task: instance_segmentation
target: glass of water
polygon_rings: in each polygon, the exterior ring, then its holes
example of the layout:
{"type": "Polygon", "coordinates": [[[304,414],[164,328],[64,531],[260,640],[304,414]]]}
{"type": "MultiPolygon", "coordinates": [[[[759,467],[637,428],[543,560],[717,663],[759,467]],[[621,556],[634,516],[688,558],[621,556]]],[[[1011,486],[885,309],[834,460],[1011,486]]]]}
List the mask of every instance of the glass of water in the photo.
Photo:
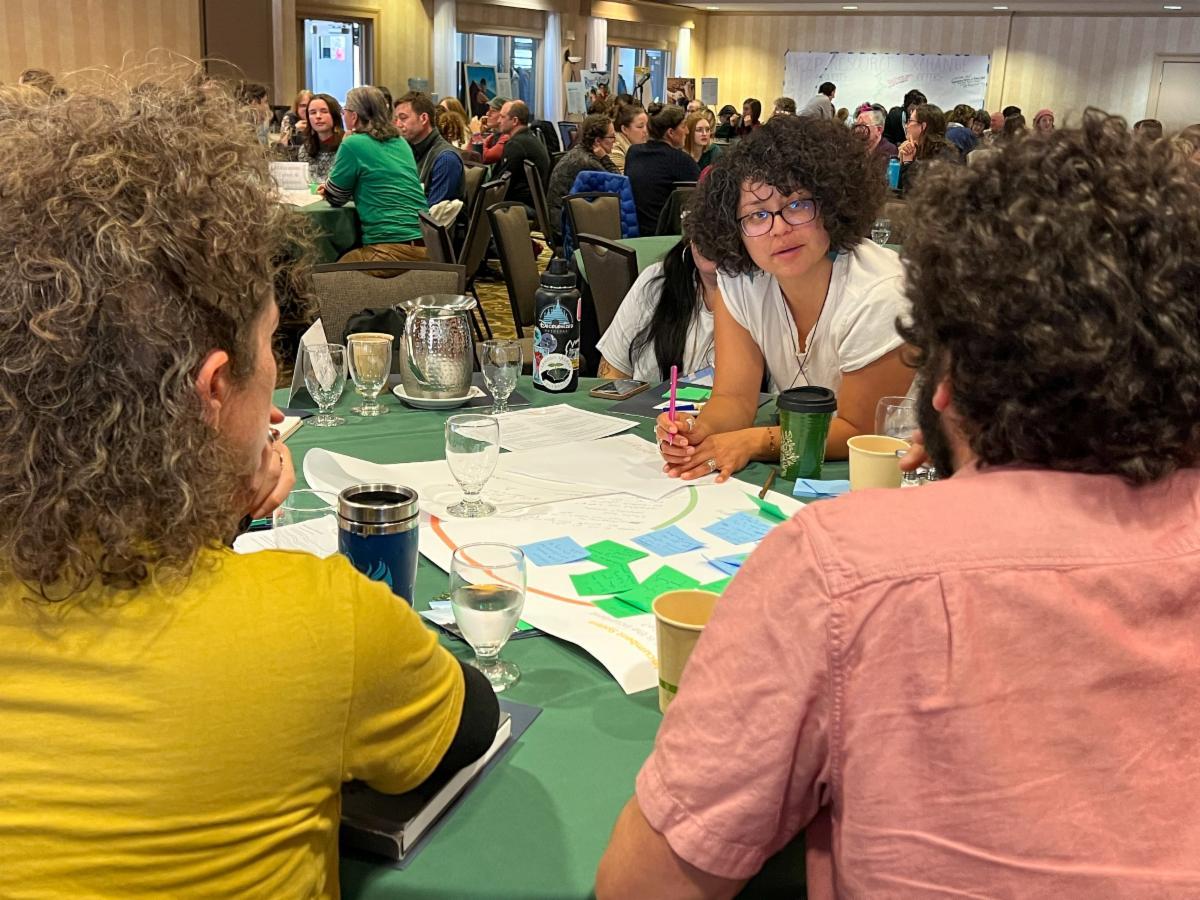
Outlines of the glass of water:
{"type": "Polygon", "coordinates": [[[877,405],[875,419],[875,434],[888,436],[911,442],[913,434],[918,429],[916,401],[908,397],[888,396],[880,399],[877,405]]]}
{"type": "Polygon", "coordinates": [[[891,224],[889,219],[885,218],[879,218],[874,221],[871,230],[871,239],[876,243],[881,245],[889,242],[891,237],[891,224]]]}
{"type": "Polygon", "coordinates": [[[347,340],[349,370],[357,393],[364,399],[360,405],[353,407],[353,411],[364,417],[380,416],[389,410],[378,402],[378,396],[386,383],[391,369],[393,336],[381,333],[357,333],[349,336],[347,340]]]}
{"type": "Polygon", "coordinates": [[[481,367],[485,383],[493,398],[492,415],[500,414],[508,411],[508,399],[515,389],[523,364],[521,345],[519,341],[497,339],[484,341],[481,347],[481,367]]]}
{"type": "Polygon", "coordinates": [[[496,511],[494,506],[481,499],[483,487],[494,472],[499,458],[499,422],[489,415],[464,414],[450,417],[445,424],[445,449],[447,461],[452,474],[463,490],[464,497],[446,511],[452,516],[470,518],[489,516],[496,511]]]}
{"type": "Polygon", "coordinates": [[[313,552],[315,548],[332,541],[332,549],[336,551],[337,541],[336,509],[338,497],[332,493],[306,489],[292,490],[272,516],[277,549],[313,552]]]}
{"type": "Polygon", "coordinates": [[[483,673],[496,692],[501,692],[519,680],[520,670],[516,664],[500,659],[500,653],[520,619],[526,593],[526,562],[524,552],[517,547],[499,543],[474,543],[461,546],[453,552],[450,574],[450,598],[456,624],[477,655],[473,665],[483,673]]]}
{"type": "Polygon", "coordinates": [[[330,427],[343,424],[345,419],[335,415],[331,411],[341,397],[346,381],[346,357],[344,344],[318,344],[305,347],[303,359],[303,372],[306,388],[319,406],[319,414],[311,419],[308,424],[319,427],[330,427]]]}

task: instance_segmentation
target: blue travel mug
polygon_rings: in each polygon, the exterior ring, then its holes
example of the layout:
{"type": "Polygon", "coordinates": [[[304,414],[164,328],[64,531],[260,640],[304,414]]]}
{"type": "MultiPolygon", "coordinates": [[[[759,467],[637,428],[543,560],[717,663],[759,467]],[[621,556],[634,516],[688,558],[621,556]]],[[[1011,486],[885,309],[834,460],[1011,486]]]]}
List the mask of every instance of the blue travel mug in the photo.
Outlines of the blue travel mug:
{"type": "Polygon", "coordinates": [[[386,583],[394,593],[412,606],[414,595],[418,553],[418,539],[419,509],[417,492],[411,488],[389,484],[361,484],[345,488],[338,496],[339,549],[357,569],[371,579],[386,583]]]}

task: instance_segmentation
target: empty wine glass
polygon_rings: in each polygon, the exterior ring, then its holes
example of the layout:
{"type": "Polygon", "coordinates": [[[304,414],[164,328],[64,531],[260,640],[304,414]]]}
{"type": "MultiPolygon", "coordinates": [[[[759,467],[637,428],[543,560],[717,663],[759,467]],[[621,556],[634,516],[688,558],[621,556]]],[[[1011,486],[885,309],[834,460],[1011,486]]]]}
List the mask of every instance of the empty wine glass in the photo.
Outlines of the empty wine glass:
{"type": "Polygon", "coordinates": [[[875,433],[892,437],[911,442],[914,431],[918,428],[916,401],[908,397],[890,396],[879,399],[875,416],[875,433]]]}
{"type": "Polygon", "coordinates": [[[382,333],[356,333],[347,338],[349,370],[357,392],[364,400],[359,406],[353,407],[353,411],[364,417],[380,416],[389,410],[378,402],[378,396],[385,385],[391,368],[393,336],[382,333]]]}
{"type": "Polygon", "coordinates": [[[450,416],[445,425],[446,458],[452,474],[462,488],[464,496],[458,503],[448,508],[448,513],[453,516],[471,518],[488,516],[496,511],[494,506],[480,498],[484,486],[495,470],[499,456],[499,422],[491,416],[475,414],[450,416]]]}
{"type": "Polygon", "coordinates": [[[346,373],[345,346],[338,344],[317,344],[306,346],[303,356],[303,372],[306,388],[319,406],[319,414],[311,419],[308,424],[319,427],[330,427],[343,424],[346,419],[332,414],[331,410],[340,398],[345,385],[346,373]]]}
{"type": "Polygon", "coordinates": [[[450,574],[450,598],[456,624],[476,654],[473,665],[483,673],[496,692],[501,692],[519,680],[520,670],[516,664],[500,659],[500,653],[520,619],[526,593],[526,564],[524,552],[516,547],[499,543],[474,543],[458,547],[453,553],[450,574]]]}
{"type": "Polygon", "coordinates": [[[874,221],[871,230],[871,240],[880,245],[888,243],[891,237],[891,224],[889,219],[885,218],[879,218],[874,221]]]}
{"type": "Polygon", "coordinates": [[[508,411],[508,399],[516,387],[523,363],[521,345],[519,341],[497,339],[484,341],[481,347],[481,366],[485,383],[493,398],[492,415],[500,414],[508,411]]]}
{"type": "Polygon", "coordinates": [[[283,502],[272,514],[273,528],[278,549],[311,551],[332,538],[332,549],[336,550],[337,534],[336,517],[337,495],[332,493],[306,489],[298,489],[290,492],[283,502]]]}

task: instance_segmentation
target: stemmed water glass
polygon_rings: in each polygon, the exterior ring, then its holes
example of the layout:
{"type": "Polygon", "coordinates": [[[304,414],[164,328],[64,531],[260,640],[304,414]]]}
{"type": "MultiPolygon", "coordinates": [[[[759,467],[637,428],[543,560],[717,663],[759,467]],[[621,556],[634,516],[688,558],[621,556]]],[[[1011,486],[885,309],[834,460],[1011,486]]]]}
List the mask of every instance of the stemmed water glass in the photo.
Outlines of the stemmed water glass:
{"type": "Polygon", "coordinates": [[[875,417],[875,434],[888,436],[911,442],[913,434],[918,428],[916,401],[908,397],[888,396],[878,400],[875,417]]]}
{"type": "Polygon", "coordinates": [[[871,239],[876,243],[882,245],[889,242],[891,235],[891,224],[889,219],[885,218],[877,218],[874,222],[871,229],[871,239]]]}
{"type": "Polygon", "coordinates": [[[464,414],[450,417],[445,424],[445,442],[446,458],[452,474],[463,490],[463,499],[446,510],[452,516],[468,518],[487,517],[496,511],[494,506],[481,499],[483,487],[494,472],[499,458],[499,422],[491,416],[475,414],[464,414]]]}
{"type": "Polygon", "coordinates": [[[357,393],[364,399],[360,405],[353,407],[353,411],[364,417],[380,416],[389,410],[378,402],[378,396],[387,382],[392,360],[392,336],[381,333],[359,333],[348,336],[348,354],[349,370],[357,393]]]}
{"type": "Polygon", "coordinates": [[[340,398],[345,386],[346,374],[346,357],[344,344],[318,344],[306,346],[303,356],[303,372],[306,388],[319,407],[319,414],[310,420],[309,425],[320,427],[330,427],[343,424],[345,419],[330,412],[340,398]]]}
{"type": "Polygon", "coordinates": [[[495,339],[484,341],[481,347],[481,367],[485,383],[493,398],[492,415],[500,414],[508,411],[508,399],[515,389],[523,364],[521,343],[516,340],[495,339]]]}
{"type": "Polygon", "coordinates": [[[501,692],[519,680],[520,670],[516,664],[500,659],[500,653],[520,619],[526,592],[526,564],[524,552],[516,547],[499,543],[474,543],[460,546],[453,553],[450,574],[450,599],[457,626],[476,654],[473,665],[483,673],[496,692],[501,692]]]}

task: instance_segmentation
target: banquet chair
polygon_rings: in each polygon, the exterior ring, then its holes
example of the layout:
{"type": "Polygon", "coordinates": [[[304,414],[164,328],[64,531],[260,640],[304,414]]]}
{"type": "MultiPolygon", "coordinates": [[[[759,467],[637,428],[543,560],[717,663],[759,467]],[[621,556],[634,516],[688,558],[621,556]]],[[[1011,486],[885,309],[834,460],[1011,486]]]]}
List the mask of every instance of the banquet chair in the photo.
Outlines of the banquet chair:
{"type": "Polygon", "coordinates": [[[457,262],[456,255],[450,233],[446,226],[439,224],[425,211],[420,211],[419,215],[420,227],[428,259],[433,262],[453,264],[457,262]]]}
{"type": "Polygon", "coordinates": [[[575,235],[586,233],[612,240],[620,240],[623,236],[621,226],[620,198],[617,193],[589,191],[564,195],[563,201],[571,231],[575,235]]]}
{"type": "Polygon", "coordinates": [[[536,226],[543,240],[555,250],[553,230],[549,222],[548,205],[544,186],[538,168],[532,160],[524,160],[524,166],[525,176],[529,186],[534,208],[536,226]]]}
{"type": "MultiPolygon", "coordinates": [[[[483,184],[477,194],[469,217],[466,236],[457,258],[466,270],[466,289],[479,300],[475,282],[479,271],[485,260],[491,238],[491,225],[486,213],[487,209],[503,200],[508,190],[509,174],[505,173],[500,178],[483,184]]],[[[493,334],[482,303],[477,303],[475,311],[483,330],[476,326],[477,335],[481,340],[485,334],[489,340],[493,334]]]]}
{"type": "Polygon", "coordinates": [[[473,202],[488,173],[488,165],[464,161],[463,185],[464,189],[464,209],[468,217],[473,207],[473,202]]]}
{"type": "Polygon", "coordinates": [[[532,238],[524,204],[514,201],[506,201],[492,206],[487,211],[507,290],[517,337],[522,347],[523,373],[531,375],[533,358],[533,327],[535,323],[535,293],[539,285],[539,273],[537,261],[533,251],[532,238]]]}
{"type": "Polygon", "coordinates": [[[637,254],[635,250],[599,236],[587,233],[578,233],[577,238],[578,246],[595,308],[599,337],[603,336],[613,320],[622,302],[639,275],[637,254]]]}
{"type": "Polygon", "coordinates": [[[312,285],[327,341],[341,344],[349,317],[368,309],[385,309],[402,301],[429,294],[464,294],[466,277],[464,268],[460,265],[420,261],[401,261],[389,262],[333,263],[315,266],[312,270],[312,285]],[[375,271],[398,272],[394,277],[377,277],[368,273],[375,271]]]}

